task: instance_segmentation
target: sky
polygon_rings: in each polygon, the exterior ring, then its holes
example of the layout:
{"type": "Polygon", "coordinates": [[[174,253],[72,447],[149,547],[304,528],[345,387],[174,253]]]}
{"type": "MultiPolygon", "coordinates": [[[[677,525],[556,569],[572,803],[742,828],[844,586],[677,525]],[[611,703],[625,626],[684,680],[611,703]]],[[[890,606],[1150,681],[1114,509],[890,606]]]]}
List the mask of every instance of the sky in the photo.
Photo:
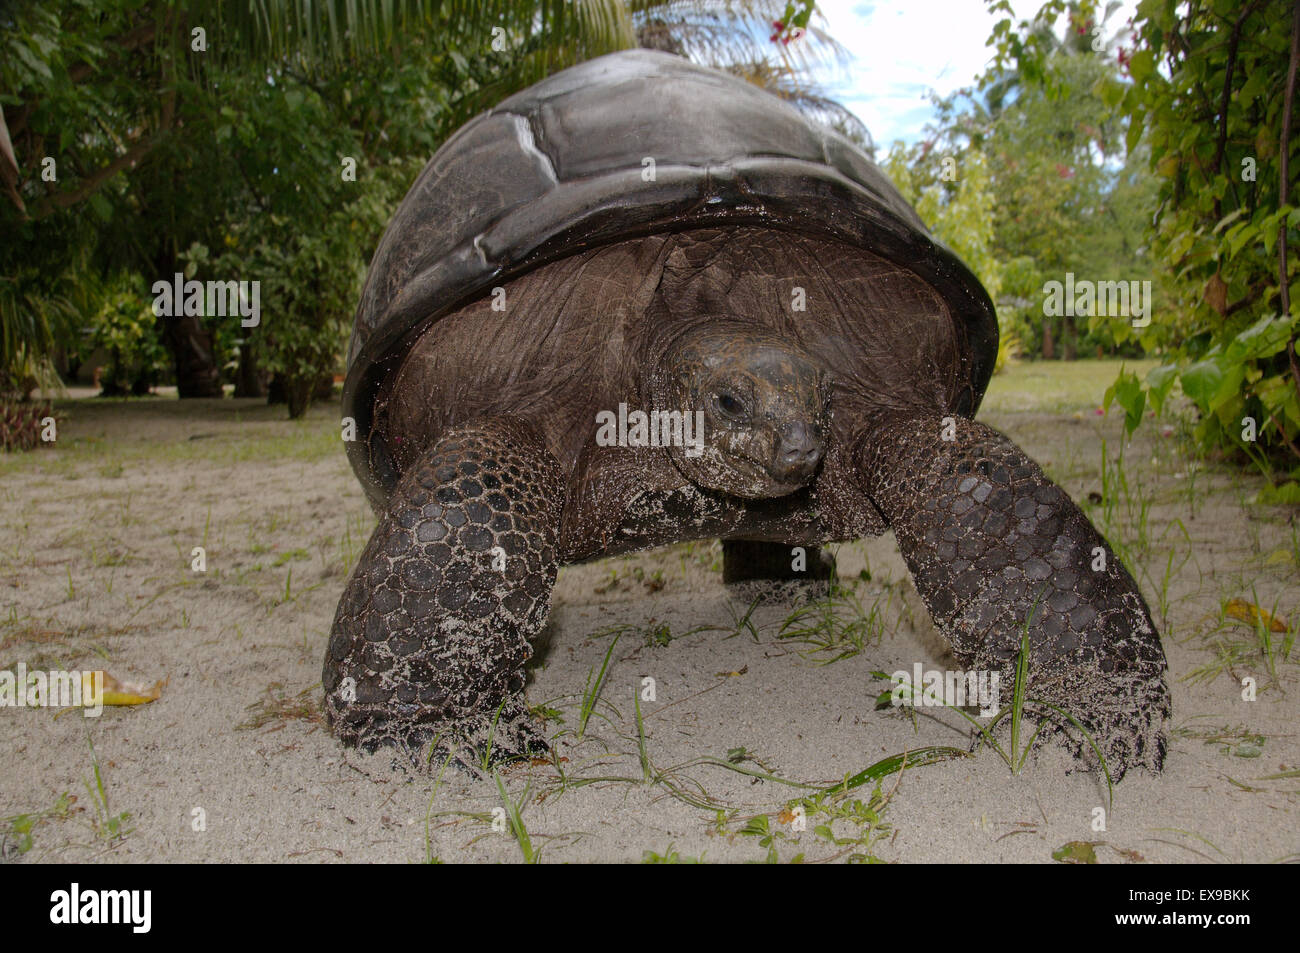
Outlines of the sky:
{"type": "MultiPolygon", "coordinates": [[[[984,0],[818,0],[817,5],[825,19],[820,25],[848,51],[850,60],[845,67],[819,71],[818,76],[833,97],[852,110],[865,124],[882,153],[897,138],[910,144],[920,140],[925,123],[935,115],[926,95],[931,88],[943,96],[972,83],[991,58],[992,50],[984,45],[998,17],[989,13],[984,0]]],[[[1011,0],[1018,19],[1028,19],[1041,6],[1039,0],[1011,0]]],[[[1110,22],[1120,24],[1133,15],[1134,1],[1128,0],[1110,22]]]]}

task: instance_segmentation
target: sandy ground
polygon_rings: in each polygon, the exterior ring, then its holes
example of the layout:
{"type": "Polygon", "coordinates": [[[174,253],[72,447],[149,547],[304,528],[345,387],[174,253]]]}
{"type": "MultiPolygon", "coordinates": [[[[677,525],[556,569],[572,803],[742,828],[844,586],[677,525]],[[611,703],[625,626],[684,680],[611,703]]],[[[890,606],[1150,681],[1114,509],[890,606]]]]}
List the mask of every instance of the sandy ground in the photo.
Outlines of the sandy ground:
{"type": "Polygon", "coordinates": [[[888,756],[929,745],[969,747],[969,724],[950,710],[876,710],[877,670],[944,667],[943,652],[890,536],[838,547],[839,573],[857,604],[802,638],[791,637],[790,607],[762,607],[749,617],[721,586],[718,544],[703,542],[563,570],[527,692],[555,737],[556,763],[517,764],[499,772],[506,799],[522,809],[517,836],[496,780],[447,769],[438,782],[394,770],[389,758],[342,750],[320,722],[319,670],[336,600],[374,522],[344,458],[333,407],[316,407],[302,423],[252,401],[70,400],[55,448],[0,459],[0,667],[103,669],[122,681],[168,680],[158,701],[89,718],[76,711],[0,708],[0,848],[6,861],[502,861],[783,860],[1046,861],[1069,842],[1091,842],[1099,863],[1300,860],[1297,651],[1283,657],[1284,632],[1272,636],[1272,663],[1252,626],[1223,617],[1222,603],[1237,597],[1285,616],[1300,609],[1300,549],[1294,513],[1250,503],[1260,480],[1186,459],[1179,436],[1149,421],[1115,468],[1121,416],[1095,410],[1115,364],[1068,369],[1026,364],[997,379],[980,418],[1010,434],[1079,500],[1106,534],[1129,548],[1169,654],[1175,714],[1164,776],[1135,773],[1118,785],[1109,811],[1105,783],[1048,747],[1015,774],[995,752],[908,769],[834,798],[773,779],[826,788],[888,756]],[[581,695],[618,634],[600,700],[582,730],[581,695]],[[633,698],[652,677],[656,697],[641,703],[644,760],[633,698]],[[207,572],[191,571],[192,547],[206,548],[207,572]],[[1256,679],[1257,700],[1243,700],[1241,678],[1256,679]],[[1108,480],[1101,477],[1103,439],[1113,460],[1108,480]],[[803,796],[806,830],[789,810],[803,796]]]}

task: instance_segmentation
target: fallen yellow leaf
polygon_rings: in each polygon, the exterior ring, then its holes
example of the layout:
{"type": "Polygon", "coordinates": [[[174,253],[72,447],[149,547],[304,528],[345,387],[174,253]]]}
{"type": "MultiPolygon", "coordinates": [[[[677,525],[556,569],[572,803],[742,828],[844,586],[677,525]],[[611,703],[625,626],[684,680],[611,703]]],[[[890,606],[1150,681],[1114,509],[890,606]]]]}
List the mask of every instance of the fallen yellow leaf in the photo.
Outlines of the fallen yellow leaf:
{"type": "Polygon", "coordinates": [[[1224,614],[1228,617],[1254,625],[1259,624],[1266,625],[1272,632],[1281,633],[1288,631],[1288,626],[1284,620],[1273,616],[1266,610],[1240,599],[1233,599],[1224,604],[1224,614]]]}
{"type": "MultiPolygon", "coordinates": [[[[107,672],[103,672],[103,704],[113,706],[132,706],[147,703],[158,699],[167,680],[158,680],[150,688],[138,683],[121,682],[107,672]]],[[[87,672],[83,674],[83,698],[88,696],[93,698],[94,689],[91,680],[95,673],[87,672]]]]}

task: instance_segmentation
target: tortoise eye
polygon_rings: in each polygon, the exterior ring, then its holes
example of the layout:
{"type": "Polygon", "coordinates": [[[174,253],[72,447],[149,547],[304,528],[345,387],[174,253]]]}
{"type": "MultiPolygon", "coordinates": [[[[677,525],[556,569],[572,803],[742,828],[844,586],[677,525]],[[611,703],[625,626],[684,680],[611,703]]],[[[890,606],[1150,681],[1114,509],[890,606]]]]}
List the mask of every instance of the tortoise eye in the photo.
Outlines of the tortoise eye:
{"type": "Polygon", "coordinates": [[[736,419],[744,419],[748,414],[746,406],[741,399],[730,393],[723,391],[714,395],[715,404],[722,412],[726,416],[736,419]]]}

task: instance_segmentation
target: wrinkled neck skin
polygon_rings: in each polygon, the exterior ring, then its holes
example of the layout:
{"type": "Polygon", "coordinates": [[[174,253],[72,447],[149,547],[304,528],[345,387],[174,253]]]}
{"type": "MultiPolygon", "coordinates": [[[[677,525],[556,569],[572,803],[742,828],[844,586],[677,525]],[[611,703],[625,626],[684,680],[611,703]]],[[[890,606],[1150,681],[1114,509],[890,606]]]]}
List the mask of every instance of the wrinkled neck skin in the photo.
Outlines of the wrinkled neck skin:
{"type": "Polygon", "coordinates": [[[785,496],[808,485],[816,476],[830,434],[829,373],[815,359],[762,325],[737,319],[712,317],[699,320],[657,323],[663,329],[647,345],[651,359],[642,387],[646,407],[660,414],[680,412],[692,440],[672,442],[660,450],[683,477],[699,487],[754,501],[785,496]]]}

